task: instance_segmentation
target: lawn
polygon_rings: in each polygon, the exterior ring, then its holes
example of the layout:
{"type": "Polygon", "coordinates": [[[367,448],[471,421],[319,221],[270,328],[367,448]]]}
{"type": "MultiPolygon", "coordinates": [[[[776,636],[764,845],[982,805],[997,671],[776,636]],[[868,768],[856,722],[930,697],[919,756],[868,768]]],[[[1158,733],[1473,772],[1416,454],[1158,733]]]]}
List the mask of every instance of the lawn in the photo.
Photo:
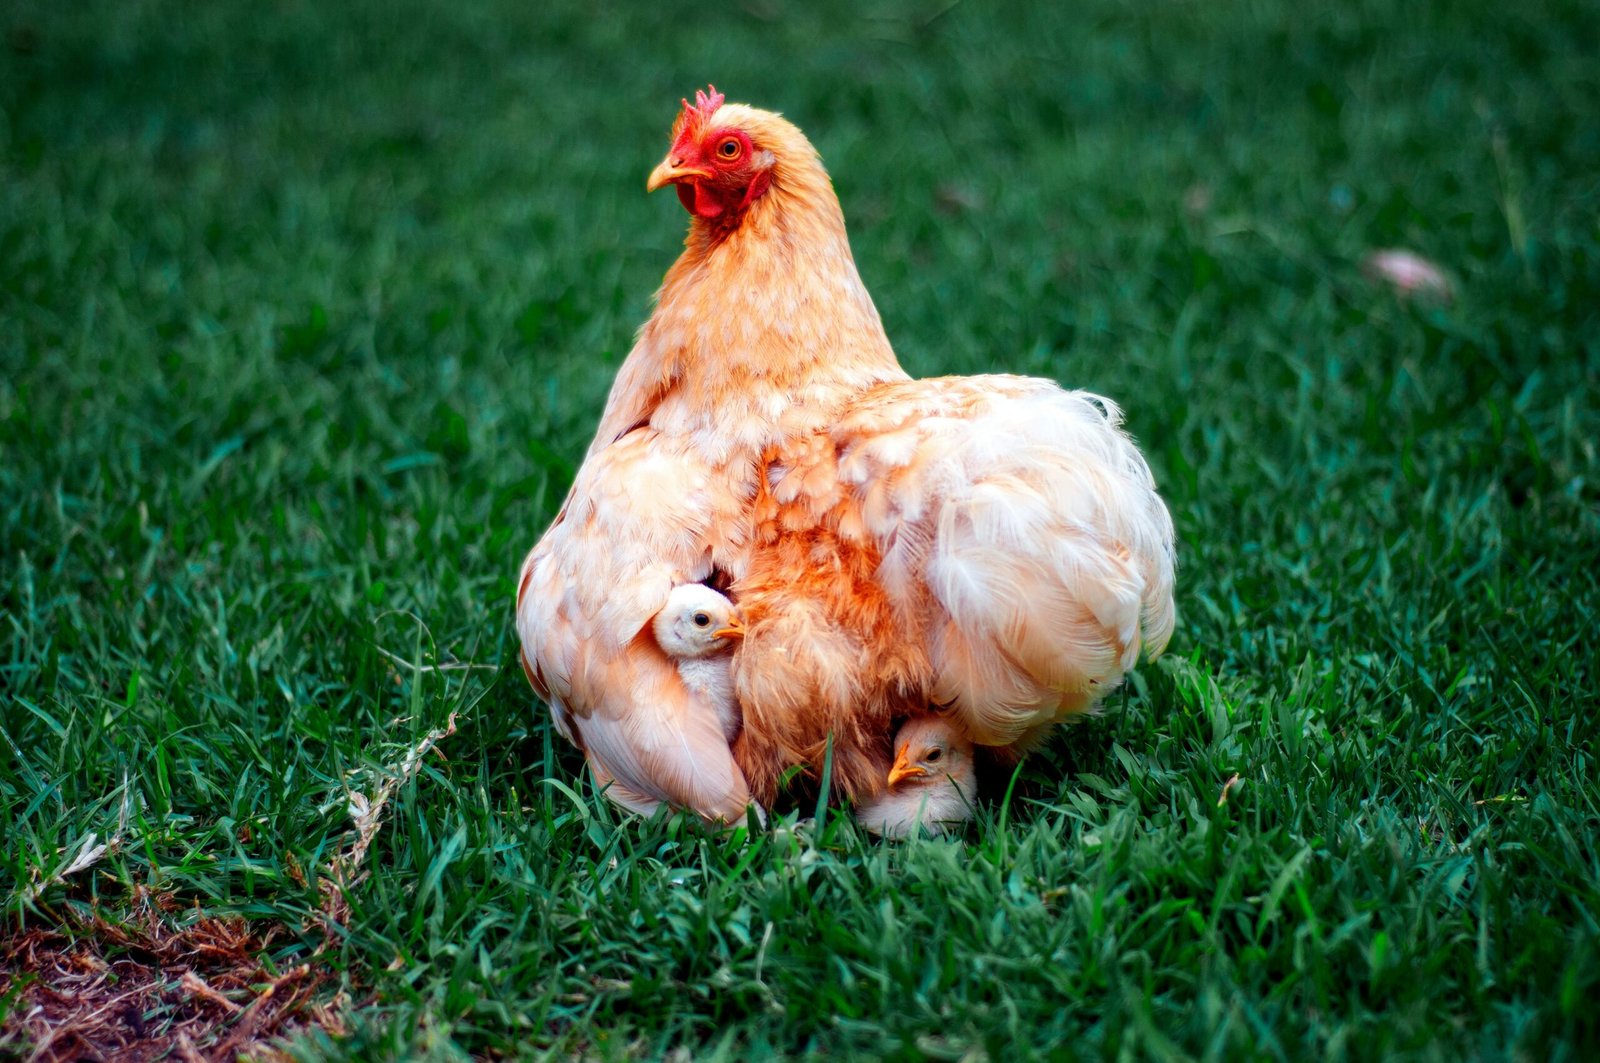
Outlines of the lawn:
{"type": "Polygon", "coordinates": [[[987,4],[936,0],[715,5],[399,0],[232,2],[12,0],[0,20],[0,1054],[72,1059],[100,1044],[227,1054],[287,1031],[306,1058],[874,1056],[888,1058],[1593,1058],[1600,1049],[1600,652],[1600,9],[1582,0],[987,4]],[[686,228],[673,197],[643,195],[680,97],[711,80],[734,98],[782,110],[811,134],[836,178],[861,270],[904,362],[917,374],[1000,370],[1045,375],[1117,398],[1148,455],[1180,531],[1179,630],[1166,656],[995,789],[964,837],[883,844],[835,808],[789,808],[766,830],[711,834],[686,817],[629,818],[598,797],[521,677],[510,620],[516,567],[561,501],[615,371],[686,228]],[[1455,297],[1402,297],[1361,268],[1379,248],[1410,248],[1444,267],[1455,297]],[[68,989],[105,1005],[73,1013],[68,989]]]}

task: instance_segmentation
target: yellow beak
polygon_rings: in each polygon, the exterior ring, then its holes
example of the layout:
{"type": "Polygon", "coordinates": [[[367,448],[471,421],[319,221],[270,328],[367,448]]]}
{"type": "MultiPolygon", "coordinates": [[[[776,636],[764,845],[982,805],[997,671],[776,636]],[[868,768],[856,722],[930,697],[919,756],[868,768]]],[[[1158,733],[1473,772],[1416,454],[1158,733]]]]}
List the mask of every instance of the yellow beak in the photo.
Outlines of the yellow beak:
{"type": "Polygon", "coordinates": [[[738,616],[733,616],[728,619],[726,626],[714,632],[712,637],[720,639],[742,639],[745,635],[745,629],[742,621],[738,616]]]}
{"type": "Polygon", "coordinates": [[[669,154],[650,174],[647,180],[647,192],[654,192],[667,185],[694,178],[708,179],[713,176],[712,171],[683,165],[683,160],[669,154]]]}
{"type": "Polygon", "coordinates": [[[891,789],[907,777],[924,776],[928,774],[925,768],[909,762],[909,743],[905,743],[898,749],[896,760],[888,776],[888,785],[891,789]]]}

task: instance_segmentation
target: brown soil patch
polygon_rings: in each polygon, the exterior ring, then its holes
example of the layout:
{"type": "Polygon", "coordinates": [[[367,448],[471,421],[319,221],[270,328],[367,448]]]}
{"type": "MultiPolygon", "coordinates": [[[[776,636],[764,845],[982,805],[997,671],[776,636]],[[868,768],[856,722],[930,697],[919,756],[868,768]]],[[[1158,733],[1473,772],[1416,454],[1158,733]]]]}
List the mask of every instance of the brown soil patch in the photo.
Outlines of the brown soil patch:
{"type": "Polygon", "coordinates": [[[34,928],[0,938],[0,999],[10,1003],[0,1007],[0,1057],[45,1061],[146,1061],[170,1058],[187,1062],[284,1058],[274,1043],[312,1024],[339,1032],[337,1013],[312,999],[330,975],[321,965],[302,964],[280,969],[266,953],[282,927],[252,924],[242,918],[196,917],[169,897],[140,891],[125,922],[111,923],[99,915],[69,908],[68,931],[34,928]]]}

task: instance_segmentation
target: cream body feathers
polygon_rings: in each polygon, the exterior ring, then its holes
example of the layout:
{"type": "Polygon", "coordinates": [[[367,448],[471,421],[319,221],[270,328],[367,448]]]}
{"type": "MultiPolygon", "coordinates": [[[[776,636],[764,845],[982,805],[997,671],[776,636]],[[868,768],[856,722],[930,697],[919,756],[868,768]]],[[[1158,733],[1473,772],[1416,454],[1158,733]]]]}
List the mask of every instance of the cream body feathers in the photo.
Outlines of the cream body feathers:
{"type": "Polygon", "coordinates": [[[817,770],[832,738],[839,789],[868,799],[882,790],[892,720],[947,704],[955,725],[980,744],[1010,745],[1088,707],[1113,688],[1142,652],[1158,653],[1172,631],[1173,530],[1145,463],[1109,401],[1043,381],[1002,375],[910,381],[898,364],[853,262],[838,202],[814,149],[791,124],[768,112],[726,103],[706,125],[743,130],[771,168],[770,187],[735,220],[698,218],[612,388],[596,437],[560,514],[524,562],[516,617],[526,670],[565,734],[583,748],[597,781],[626,806],[646,811],[662,800],[731,821],[753,795],[769,799],[783,769],[800,762],[817,770]],[[730,582],[748,626],[732,670],[744,727],[731,751],[714,712],[645,629],[674,585],[704,581],[714,573],[730,582]]]}
{"type": "Polygon", "coordinates": [[[731,821],[742,816],[750,797],[714,709],[699,702],[685,686],[674,663],[645,630],[675,585],[706,579],[717,559],[744,552],[742,508],[717,471],[698,459],[683,442],[642,427],[586,460],[559,515],[523,565],[517,621],[525,668],[534,687],[549,704],[558,730],[584,749],[597,782],[616,802],[645,813],[663,801],[731,821]]]}

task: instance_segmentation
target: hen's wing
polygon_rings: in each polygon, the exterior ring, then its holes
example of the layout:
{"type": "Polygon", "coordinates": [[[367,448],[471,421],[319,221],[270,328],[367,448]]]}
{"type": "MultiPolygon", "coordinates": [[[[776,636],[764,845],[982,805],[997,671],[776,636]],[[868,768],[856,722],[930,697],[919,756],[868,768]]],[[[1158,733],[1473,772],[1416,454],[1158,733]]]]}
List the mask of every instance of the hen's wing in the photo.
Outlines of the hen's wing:
{"type": "Polygon", "coordinates": [[[854,504],[836,505],[841,534],[866,536],[883,554],[878,577],[901,609],[927,617],[927,649],[935,675],[931,697],[960,711],[976,741],[992,746],[1015,742],[1036,727],[1088,708],[1119,682],[1141,653],[1159,654],[1173,631],[1174,531],[1144,458],[1120,426],[1120,410],[1107,400],[1082,392],[1067,392],[1047,381],[1010,376],[977,376],[900,382],[878,386],[865,394],[831,432],[838,452],[838,485],[854,504]]]}
{"type": "Polygon", "coordinates": [[[705,579],[721,556],[738,552],[743,522],[736,493],[671,439],[641,427],[587,458],[559,515],[522,564],[516,619],[525,669],[534,688],[550,706],[558,730],[584,750],[597,782],[619,803],[645,813],[663,801],[732,822],[742,816],[750,799],[745,780],[733,759],[714,707],[702,703],[684,686],[674,662],[657,647],[647,627],[674,584],[705,579]]]}

